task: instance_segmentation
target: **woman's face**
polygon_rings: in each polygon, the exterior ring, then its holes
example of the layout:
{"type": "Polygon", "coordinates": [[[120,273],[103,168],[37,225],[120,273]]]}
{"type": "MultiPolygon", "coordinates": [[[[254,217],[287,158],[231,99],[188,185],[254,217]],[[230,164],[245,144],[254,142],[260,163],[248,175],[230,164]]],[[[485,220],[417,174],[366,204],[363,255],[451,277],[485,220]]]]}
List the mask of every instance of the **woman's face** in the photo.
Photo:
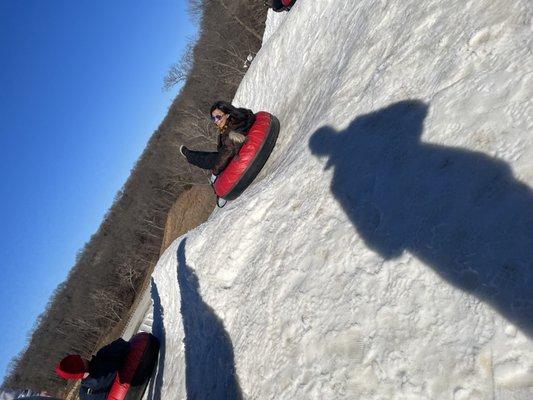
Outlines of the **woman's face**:
{"type": "Polygon", "coordinates": [[[222,111],[218,109],[215,109],[211,114],[211,118],[213,122],[217,125],[219,129],[222,129],[226,124],[228,118],[228,114],[226,114],[222,111]]]}

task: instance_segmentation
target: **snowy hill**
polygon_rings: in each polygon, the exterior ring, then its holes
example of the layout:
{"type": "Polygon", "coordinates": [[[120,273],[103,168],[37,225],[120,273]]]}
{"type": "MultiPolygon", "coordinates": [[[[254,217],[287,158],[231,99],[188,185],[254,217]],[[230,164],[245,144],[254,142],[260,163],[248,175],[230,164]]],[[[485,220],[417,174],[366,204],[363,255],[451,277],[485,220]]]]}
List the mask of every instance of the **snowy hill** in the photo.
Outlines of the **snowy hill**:
{"type": "Polygon", "coordinates": [[[163,342],[160,365],[149,391],[149,399],[179,399],[529,399],[533,398],[533,111],[532,4],[529,0],[413,1],[318,1],[300,0],[289,14],[269,14],[263,46],[241,85],[234,102],[257,111],[266,109],[279,117],[282,127],[276,149],[258,179],[241,197],[214,213],[205,224],[176,240],[161,258],[153,277],[150,325],[163,342]]]}

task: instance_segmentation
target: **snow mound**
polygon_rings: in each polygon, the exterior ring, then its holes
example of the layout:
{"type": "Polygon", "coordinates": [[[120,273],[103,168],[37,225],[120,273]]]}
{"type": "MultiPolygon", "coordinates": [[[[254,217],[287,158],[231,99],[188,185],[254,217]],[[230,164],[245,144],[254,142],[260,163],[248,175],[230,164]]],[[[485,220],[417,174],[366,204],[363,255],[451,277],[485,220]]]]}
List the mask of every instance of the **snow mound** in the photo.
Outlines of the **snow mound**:
{"type": "Polygon", "coordinates": [[[278,143],[262,173],[240,198],[215,211],[207,222],[176,241],[163,255],[153,275],[151,322],[154,333],[163,340],[162,355],[148,397],[160,399],[520,399],[533,398],[533,134],[532,4],[529,0],[413,1],[362,0],[355,2],[299,0],[290,13],[269,14],[263,44],[240,87],[234,102],[253,109],[270,111],[282,121],[278,143]]]}

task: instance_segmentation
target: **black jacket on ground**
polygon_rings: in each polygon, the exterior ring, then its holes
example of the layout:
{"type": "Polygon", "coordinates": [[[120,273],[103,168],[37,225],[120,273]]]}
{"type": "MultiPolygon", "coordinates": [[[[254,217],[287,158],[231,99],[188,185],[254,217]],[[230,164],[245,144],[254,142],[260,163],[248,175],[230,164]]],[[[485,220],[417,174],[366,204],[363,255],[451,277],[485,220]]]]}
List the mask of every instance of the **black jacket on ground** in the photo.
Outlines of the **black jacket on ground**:
{"type": "Polygon", "coordinates": [[[117,373],[123,365],[129,352],[130,344],[126,341],[122,339],[118,339],[100,349],[92,358],[89,363],[89,376],[81,381],[80,393],[80,400],[105,400],[110,389],[115,379],[117,373]]]}

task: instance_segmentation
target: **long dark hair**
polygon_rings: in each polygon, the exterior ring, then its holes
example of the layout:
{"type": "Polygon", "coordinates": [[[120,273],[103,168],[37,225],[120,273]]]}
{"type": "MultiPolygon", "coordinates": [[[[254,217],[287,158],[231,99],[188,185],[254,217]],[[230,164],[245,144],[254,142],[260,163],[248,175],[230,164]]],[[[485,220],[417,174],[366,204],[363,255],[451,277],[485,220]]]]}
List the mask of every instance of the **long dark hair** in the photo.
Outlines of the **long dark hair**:
{"type": "Polygon", "coordinates": [[[210,111],[211,115],[214,110],[218,109],[225,113],[229,115],[227,124],[226,129],[235,131],[241,133],[246,134],[251,127],[255,121],[255,115],[252,110],[244,108],[238,108],[227,102],[223,101],[216,101],[212,106],[210,111]]]}

